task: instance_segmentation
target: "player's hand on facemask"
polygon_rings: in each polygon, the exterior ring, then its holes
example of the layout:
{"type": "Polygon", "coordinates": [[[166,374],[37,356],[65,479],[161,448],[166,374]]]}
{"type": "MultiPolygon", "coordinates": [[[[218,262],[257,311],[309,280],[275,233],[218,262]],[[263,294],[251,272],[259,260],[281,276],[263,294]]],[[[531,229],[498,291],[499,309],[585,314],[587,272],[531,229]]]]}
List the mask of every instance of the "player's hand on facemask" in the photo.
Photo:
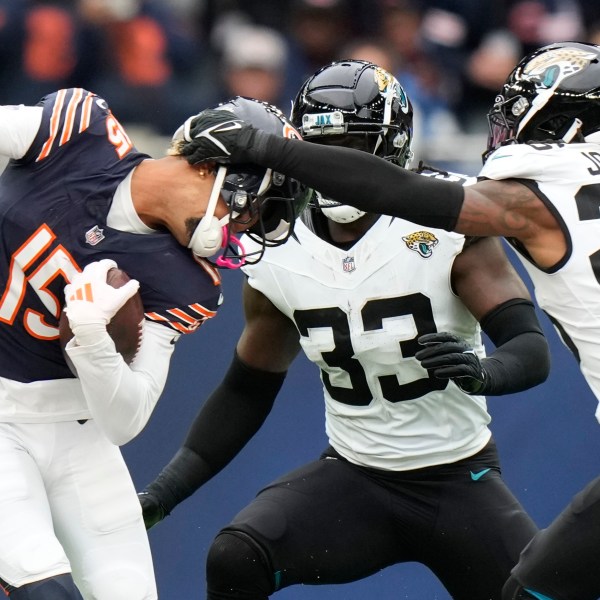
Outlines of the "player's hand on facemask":
{"type": "Polygon", "coordinates": [[[115,288],[107,283],[107,275],[109,270],[117,266],[113,260],[104,259],[88,264],[81,272],[76,274],[64,290],[66,304],[64,309],[68,318],[69,324],[78,344],[83,345],[91,344],[98,340],[98,331],[106,331],[106,326],[123,305],[136,293],[139,287],[139,282],[134,279],[129,280],[126,284],[119,288],[115,288]]]}
{"type": "Polygon", "coordinates": [[[246,162],[253,162],[250,150],[257,130],[253,127],[237,117],[233,112],[227,110],[207,109],[185,121],[183,135],[184,143],[180,152],[190,164],[212,161],[224,164],[246,162]]]}
{"type": "Polygon", "coordinates": [[[422,366],[433,374],[438,379],[450,379],[465,392],[471,394],[482,393],[485,386],[486,374],[483,366],[479,358],[471,346],[467,344],[465,340],[451,333],[445,332],[426,334],[418,338],[418,343],[426,347],[415,354],[415,358],[420,361],[422,366]]]}
{"type": "Polygon", "coordinates": [[[156,496],[149,491],[145,490],[138,493],[138,498],[142,508],[143,517],[146,529],[148,530],[162,520],[169,514],[156,496]]]}

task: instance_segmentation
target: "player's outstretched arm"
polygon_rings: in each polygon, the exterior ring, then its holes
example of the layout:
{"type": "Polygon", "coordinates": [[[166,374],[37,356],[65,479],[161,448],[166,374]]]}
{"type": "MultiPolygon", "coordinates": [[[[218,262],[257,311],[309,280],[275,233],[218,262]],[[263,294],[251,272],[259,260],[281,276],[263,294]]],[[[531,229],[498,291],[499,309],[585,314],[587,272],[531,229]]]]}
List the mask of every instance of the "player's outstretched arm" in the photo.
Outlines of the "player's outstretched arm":
{"type": "Polygon", "coordinates": [[[224,378],[203,405],[193,422],[182,446],[153,482],[148,485],[139,495],[147,529],[169,514],[179,504],[225,467],[235,457],[258,430],[269,414],[277,394],[285,378],[285,373],[273,373],[250,368],[239,359],[236,353],[224,378]]]}
{"type": "Polygon", "coordinates": [[[151,527],[168,515],[174,508],[219,472],[236,456],[259,429],[266,419],[285,378],[287,368],[299,351],[298,333],[292,322],[275,308],[264,296],[246,283],[244,289],[245,328],[238,342],[236,352],[225,376],[203,405],[195,418],[181,447],[157,477],[139,495],[147,529],[151,527]]]}
{"type": "Polygon", "coordinates": [[[331,198],[357,207],[368,212],[398,216],[424,225],[451,230],[455,226],[462,204],[464,192],[461,184],[421,177],[373,155],[349,148],[319,145],[295,139],[286,139],[258,130],[238,119],[234,123],[226,111],[206,110],[196,116],[190,125],[190,141],[186,146],[189,162],[215,161],[228,163],[251,162],[270,168],[295,178],[331,198]]]}
{"type": "Polygon", "coordinates": [[[423,177],[368,153],[349,148],[316,144],[296,139],[281,138],[256,129],[240,120],[232,121],[233,114],[217,110],[207,110],[197,115],[191,123],[190,136],[186,151],[191,162],[214,160],[227,163],[252,162],[295,178],[328,197],[368,212],[399,217],[421,225],[455,231],[469,235],[514,237],[524,242],[531,251],[531,239],[537,239],[540,225],[552,229],[556,225],[543,205],[531,190],[516,181],[483,181],[465,188],[458,183],[434,178],[423,177]]]}

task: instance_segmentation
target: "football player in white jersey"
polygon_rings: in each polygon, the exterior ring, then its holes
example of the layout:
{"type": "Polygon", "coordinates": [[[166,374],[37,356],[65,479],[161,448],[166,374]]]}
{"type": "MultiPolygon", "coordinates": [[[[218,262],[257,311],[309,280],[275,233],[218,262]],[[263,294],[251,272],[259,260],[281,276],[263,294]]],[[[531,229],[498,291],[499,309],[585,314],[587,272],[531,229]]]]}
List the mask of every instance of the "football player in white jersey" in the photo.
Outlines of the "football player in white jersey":
{"type": "MultiPolygon", "coordinates": [[[[273,182],[270,170],[258,167],[219,169],[217,175],[205,166],[192,165],[178,153],[190,134],[186,125],[176,134],[170,155],[154,160],[137,150],[102,98],[75,87],[47,95],[36,106],[0,106],[0,153],[10,159],[0,179],[0,474],[0,589],[13,600],[152,600],[157,594],[149,545],[136,493],[119,448],[144,428],[163,389],[175,340],[183,333],[191,333],[216,312],[221,302],[220,275],[207,258],[219,253],[224,242],[239,248],[234,233],[256,228],[255,239],[280,238],[295,218],[283,208],[302,201],[302,188],[283,176],[273,182]],[[138,286],[146,315],[141,346],[131,365],[126,364],[107,333],[106,324],[138,286]],[[60,346],[58,323],[67,295],[67,313],[74,336],[66,350],[79,376],[70,371],[60,346]],[[134,279],[118,290],[106,284],[107,270],[116,264],[134,279]],[[92,290],[80,299],[66,291],[80,287],[92,290]],[[274,206],[269,197],[278,196],[274,206]]],[[[293,129],[279,112],[255,101],[231,101],[227,106],[282,134],[293,129]]],[[[242,258],[217,257],[227,265],[242,258]]]]}
{"type": "MultiPolygon", "coordinates": [[[[270,143],[270,138],[237,123],[239,128],[232,132],[230,118],[225,132],[212,113],[206,113],[193,124],[197,135],[206,130],[220,145],[220,149],[205,136],[194,152],[195,159],[216,158],[223,162],[251,161],[295,177],[333,197],[357,207],[405,218],[425,226],[435,226],[469,235],[503,236],[512,244],[534,282],[536,299],[553,321],[565,344],[572,350],[592,391],[600,401],[600,144],[600,47],[592,44],[567,42],[547,45],[523,58],[509,77],[488,116],[490,127],[488,149],[478,183],[464,188],[451,183],[422,178],[367,155],[340,148],[320,148],[317,153],[308,143],[270,143]],[[363,172],[371,173],[368,179],[360,176],[363,172]]],[[[600,596],[600,477],[579,493],[550,526],[539,533],[528,545],[505,588],[504,600],[528,599],[555,600],[597,600],[600,596]]]]}
{"type": "MultiPolygon", "coordinates": [[[[501,477],[484,396],[520,391],[544,381],[549,369],[548,348],[526,288],[512,268],[497,238],[473,238],[351,208],[317,194],[315,203],[297,222],[293,239],[279,248],[267,249],[261,263],[243,269],[248,277],[244,290],[246,323],[228,373],[198,414],[181,449],[161,473],[140,495],[147,525],[152,526],[229,462],[263,423],[282,384],[289,365],[300,350],[321,370],[329,445],[319,459],[285,475],[267,487],[218,534],[207,557],[208,600],[229,599],[264,600],[279,589],[296,584],[343,583],[363,578],[397,562],[417,561],[429,566],[456,600],[500,600],[501,589],[521,551],[537,529],[501,477]],[[479,322],[497,348],[485,359],[479,322]]],[[[326,66],[306,82],[294,102],[292,121],[311,144],[345,145],[381,156],[394,168],[409,162],[413,110],[399,82],[383,69],[363,61],[342,61],[326,66]]]]}

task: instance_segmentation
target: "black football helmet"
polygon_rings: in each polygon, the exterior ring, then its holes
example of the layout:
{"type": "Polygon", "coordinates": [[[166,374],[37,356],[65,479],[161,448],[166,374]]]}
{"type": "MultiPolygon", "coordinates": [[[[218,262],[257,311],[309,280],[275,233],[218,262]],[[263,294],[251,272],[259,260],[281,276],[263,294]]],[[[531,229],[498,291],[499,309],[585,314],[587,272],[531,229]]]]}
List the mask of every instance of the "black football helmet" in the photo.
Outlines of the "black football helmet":
{"type": "MultiPolygon", "coordinates": [[[[211,214],[208,218],[216,222],[204,236],[202,222],[206,217],[200,220],[197,236],[189,243],[193,251],[200,256],[213,256],[219,249],[212,240],[215,234],[220,240],[231,241],[220,259],[216,261],[217,266],[239,266],[245,262],[257,262],[262,256],[266,247],[284,244],[293,232],[295,220],[307,205],[312,193],[309,188],[296,180],[271,170],[251,164],[237,164],[220,168],[217,178],[222,177],[220,192],[230,209],[227,236],[220,236],[216,230],[222,226],[211,214]],[[261,245],[259,251],[246,254],[238,241],[229,230],[233,223],[249,223],[256,220],[245,232],[252,239],[261,245]]],[[[265,102],[238,96],[214,108],[232,112],[239,118],[261,130],[286,138],[301,138],[300,134],[278,108],[265,102]]],[[[174,139],[186,138],[195,116],[189,118],[175,134],[174,139]]]]}
{"type": "MultiPolygon", "coordinates": [[[[376,155],[403,167],[407,166],[412,156],[411,148],[413,111],[412,106],[404,90],[396,78],[388,72],[372,63],[360,60],[341,60],[332,63],[320,69],[303,84],[293,103],[291,114],[291,122],[300,132],[305,140],[318,143],[356,148],[376,155]]],[[[351,222],[365,213],[323,197],[317,194],[318,203],[325,215],[340,223],[351,222]]]]}
{"type": "Polygon", "coordinates": [[[524,57],[509,76],[488,115],[489,133],[487,150],[484,154],[484,160],[498,147],[505,144],[552,140],[569,142],[579,140],[600,130],[600,46],[577,42],[562,42],[543,47],[524,57]]]}

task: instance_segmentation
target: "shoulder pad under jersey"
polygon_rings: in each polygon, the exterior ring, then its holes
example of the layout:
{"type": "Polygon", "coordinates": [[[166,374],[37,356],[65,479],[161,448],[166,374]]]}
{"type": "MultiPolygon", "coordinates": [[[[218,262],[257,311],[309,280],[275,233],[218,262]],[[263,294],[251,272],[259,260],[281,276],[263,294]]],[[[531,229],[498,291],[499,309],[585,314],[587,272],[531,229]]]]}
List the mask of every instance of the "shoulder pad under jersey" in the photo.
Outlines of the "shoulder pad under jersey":
{"type": "Polygon", "coordinates": [[[485,178],[498,180],[511,178],[547,181],[566,176],[572,171],[573,160],[579,160],[581,148],[586,144],[572,144],[535,142],[537,143],[508,145],[500,147],[490,155],[479,174],[479,178],[485,178]]]}

